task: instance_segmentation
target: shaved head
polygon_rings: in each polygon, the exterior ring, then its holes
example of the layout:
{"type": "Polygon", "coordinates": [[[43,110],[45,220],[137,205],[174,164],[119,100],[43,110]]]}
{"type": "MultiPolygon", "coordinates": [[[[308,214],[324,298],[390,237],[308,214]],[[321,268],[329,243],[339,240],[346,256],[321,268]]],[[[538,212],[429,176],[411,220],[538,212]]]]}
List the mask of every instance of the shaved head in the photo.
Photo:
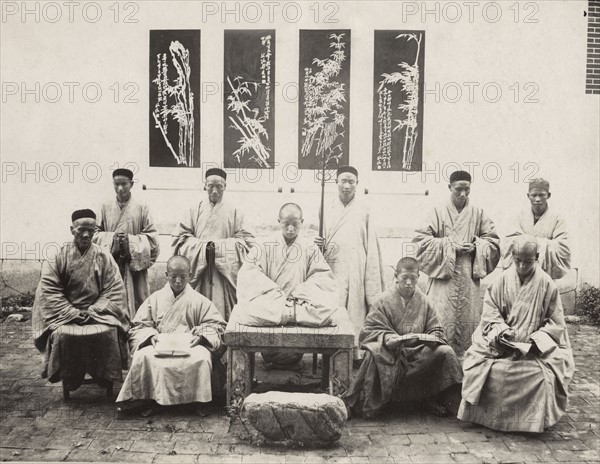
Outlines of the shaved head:
{"type": "Polygon", "coordinates": [[[294,203],[285,203],[280,209],[279,214],[279,218],[284,218],[293,215],[302,220],[303,214],[302,210],[300,206],[294,203]]]}
{"type": "Polygon", "coordinates": [[[518,235],[515,239],[511,246],[512,257],[518,275],[522,282],[523,282],[535,272],[539,256],[537,239],[533,236],[529,235],[518,235]]]}
{"type": "Polygon", "coordinates": [[[400,259],[396,267],[394,276],[396,288],[400,295],[405,298],[411,298],[415,291],[419,275],[419,264],[413,257],[405,257],[400,259]]]}
{"type": "Polygon", "coordinates": [[[524,234],[516,237],[511,246],[511,251],[514,257],[519,257],[525,259],[536,256],[538,252],[538,243],[536,237],[530,235],[524,234]]]}
{"type": "Polygon", "coordinates": [[[404,257],[398,261],[396,268],[396,273],[400,273],[403,269],[408,271],[412,271],[418,273],[419,271],[419,264],[417,260],[411,257],[404,257]]]}
{"type": "Polygon", "coordinates": [[[286,203],[280,209],[278,222],[283,235],[289,246],[296,238],[301,228],[303,221],[302,210],[296,203],[286,203]]]}
{"type": "Polygon", "coordinates": [[[181,271],[189,273],[191,269],[190,261],[185,256],[175,255],[170,258],[167,263],[167,272],[174,271],[181,271]]]}

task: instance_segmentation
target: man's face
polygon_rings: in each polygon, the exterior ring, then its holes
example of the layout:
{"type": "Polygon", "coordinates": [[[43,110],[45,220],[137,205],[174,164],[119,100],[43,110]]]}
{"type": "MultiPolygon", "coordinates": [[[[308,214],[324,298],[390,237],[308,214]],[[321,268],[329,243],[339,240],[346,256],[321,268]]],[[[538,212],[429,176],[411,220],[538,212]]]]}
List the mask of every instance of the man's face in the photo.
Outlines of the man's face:
{"type": "Polygon", "coordinates": [[[464,206],[470,193],[470,181],[455,181],[449,185],[452,200],[456,206],[464,206]]]}
{"type": "Polygon", "coordinates": [[[522,250],[517,253],[513,252],[513,261],[518,275],[521,280],[523,280],[530,276],[534,271],[539,257],[539,253],[532,251],[526,250],[522,250]]]}
{"type": "Polygon", "coordinates": [[[113,185],[118,198],[121,199],[128,199],[130,195],[131,190],[133,186],[133,182],[129,178],[125,176],[115,176],[113,179],[113,185]]]}
{"type": "Polygon", "coordinates": [[[213,175],[206,178],[205,187],[209,197],[210,202],[215,204],[221,201],[223,196],[224,191],[226,187],[226,182],[221,176],[213,175]]]}
{"type": "Polygon", "coordinates": [[[91,218],[82,218],[75,221],[70,228],[76,244],[78,248],[82,250],[86,249],[90,246],[94,232],[95,234],[96,223],[95,219],[91,218]]]}
{"type": "Polygon", "coordinates": [[[396,273],[395,278],[397,289],[400,294],[405,297],[410,297],[414,292],[418,281],[419,273],[417,270],[411,269],[406,269],[402,268],[396,273]]]}
{"type": "Polygon", "coordinates": [[[544,189],[538,188],[534,188],[529,191],[527,195],[531,203],[532,209],[536,214],[540,214],[544,213],[547,207],[547,201],[550,197],[550,193],[544,189]]]}
{"type": "Polygon", "coordinates": [[[172,290],[176,294],[181,293],[188,283],[190,279],[190,268],[186,265],[177,264],[168,268],[166,273],[167,279],[172,290]]]}
{"type": "Polygon", "coordinates": [[[297,236],[301,228],[303,222],[303,218],[301,216],[298,211],[290,211],[280,216],[278,220],[282,233],[285,239],[289,241],[294,240],[297,236]]]}
{"type": "Polygon", "coordinates": [[[344,172],[338,176],[337,180],[337,184],[339,193],[340,200],[344,201],[348,201],[352,199],[355,195],[356,189],[358,182],[357,176],[352,173],[348,172],[344,172]]]}

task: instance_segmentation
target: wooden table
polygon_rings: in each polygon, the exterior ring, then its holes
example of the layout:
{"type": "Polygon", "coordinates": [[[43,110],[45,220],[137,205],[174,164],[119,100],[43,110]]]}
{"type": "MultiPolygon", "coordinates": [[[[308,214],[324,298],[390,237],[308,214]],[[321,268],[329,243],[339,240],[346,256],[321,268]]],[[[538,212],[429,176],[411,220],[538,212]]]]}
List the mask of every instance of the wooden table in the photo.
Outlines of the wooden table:
{"type": "Polygon", "coordinates": [[[350,386],[352,371],[352,351],[354,347],[354,330],[346,310],[340,309],[332,316],[336,326],[314,328],[291,326],[253,327],[237,323],[236,311],[233,312],[227,325],[224,340],[228,347],[227,382],[227,405],[237,405],[252,392],[256,352],[322,353],[323,357],[322,380],[322,387],[331,394],[338,396],[344,393],[350,386]]]}

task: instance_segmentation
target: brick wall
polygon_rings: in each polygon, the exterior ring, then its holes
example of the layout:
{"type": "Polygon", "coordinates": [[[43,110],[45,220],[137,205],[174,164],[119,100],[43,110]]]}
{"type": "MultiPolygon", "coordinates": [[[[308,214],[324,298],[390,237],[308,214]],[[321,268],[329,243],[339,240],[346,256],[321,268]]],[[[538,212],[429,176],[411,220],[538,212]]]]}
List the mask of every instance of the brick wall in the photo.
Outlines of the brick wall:
{"type": "Polygon", "coordinates": [[[586,78],[586,94],[600,94],[600,0],[589,0],[588,11],[587,59],[586,78]]]}

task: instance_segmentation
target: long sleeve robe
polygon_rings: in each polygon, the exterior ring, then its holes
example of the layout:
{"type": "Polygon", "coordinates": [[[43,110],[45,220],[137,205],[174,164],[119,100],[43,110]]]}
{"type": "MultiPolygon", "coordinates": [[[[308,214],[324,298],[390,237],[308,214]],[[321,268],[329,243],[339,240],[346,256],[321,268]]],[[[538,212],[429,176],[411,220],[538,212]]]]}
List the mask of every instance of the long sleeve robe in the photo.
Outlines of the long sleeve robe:
{"type": "MultiPolygon", "coordinates": [[[[357,341],[370,305],[385,288],[382,262],[379,244],[374,224],[370,217],[369,209],[363,199],[356,197],[345,207],[337,195],[326,208],[324,212],[324,232],[325,244],[324,255],[337,280],[339,294],[338,305],[347,309],[350,318],[355,330],[355,337],[357,341]]],[[[355,357],[362,357],[361,351],[355,351],[355,357]]]]}
{"type": "Polygon", "coordinates": [[[291,245],[287,245],[280,231],[254,247],[240,271],[238,277],[238,303],[235,310],[241,324],[253,326],[284,325],[288,323],[315,327],[329,325],[332,314],[338,307],[338,295],[336,281],[330,268],[316,245],[300,233],[291,245]],[[286,306],[287,297],[296,299],[298,303],[306,302],[309,304],[297,304],[294,316],[292,308],[286,306]]]}
{"type": "Polygon", "coordinates": [[[159,246],[158,233],[151,214],[147,205],[137,202],[132,196],[122,209],[115,198],[103,204],[97,222],[97,229],[93,241],[110,252],[114,237],[116,233],[124,233],[128,235],[131,260],[125,267],[123,278],[127,295],[127,302],[130,318],[134,319],[137,309],[148,296],[149,292],[148,277],[148,269],[155,263],[159,253],[159,246]]]}
{"type": "Polygon", "coordinates": [[[480,280],[495,269],[500,259],[500,241],[493,223],[480,208],[471,205],[468,200],[460,214],[450,199],[445,205],[434,208],[421,228],[416,230],[417,236],[412,240],[418,244],[417,257],[422,271],[429,276],[428,289],[427,293],[437,310],[440,321],[445,328],[449,343],[460,357],[470,345],[472,334],[479,322],[481,314],[481,303],[479,287],[480,280]],[[457,251],[461,243],[474,241],[475,245],[475,252],[471,254],[462,254],[457,251]]]}
{"type": "Polygon", "coordinates": [[[528,234],[537,237],[540,257],[539,263],[543,270],[549,274],[553,279],[560,279],[569,271],[571,262],[571,254],[568,241],[568,234],[566,223],[562,217],[548,208],[536,223],[531,208],[522,211],[517,217],[503,243],[503,259],[502,264],[504,269],[508,269],[512,263],[511,245],[516,237],[523,234],[528,234]]]}
{"type": "Polygon", "coordinates": [[[395,287],[384,291],[373,305],[366,318],[364,327],[360,334],[360,346],[366,350],[365,358],[351,388],[343,398],[350,407],[368,416],[373,415],[390,401],[412,401],[431,397],[462,381],[462,371],[456,354],[446,343],[444,337],[444,329],[438,320],[436,312],[424,294],[417,288],[411,299],[405,302],[395,287]],[[406,342],[398,348],[390,349],[385,343],[390,336],[413,334],[423,338],[406,342]],[[437,341],[422,341],[425,335],[434,335],[437,341]]]}
{"type": "Polygon", "coordinates": [[[179,224],[173,234],[173,254],[185,256],[190,260],[192,267],[192,276],[190,284],[195,290],[208,297],[215,305],[225,320],[227,320],[236,301],[237,274],[247,253],[254,242],[254,238],[252,234],[244,229],[244,218],[242,212],[224,200],[214,205],[207,199],[202,201],[196,206],[191,208],[179,224]],[[215,242],[215,268],[212,277],[212,287],[207,270],[206,247],[210,241],[215,242]]]}
{"type": "Polygon", "coordinates": [[[73,242],[62,246],[55,257],[43,263],[41,278],[36,291],[32,320],[35,347],[44,354],[43,377],[48,377],[52,383],[66,377],[71,379],[73,389],[80,385],[86,373],[90,373],[96,378],[108,381],[121,380],[121,369],[127,366],[127,348],[124,342],[129,323],[123,283],[117,266],[112,256],[93,243],[82,254],[73,242]],[[85,334],[92,336],[92,332],[98,332],[91,354],[68,349],[70,335],[85,334]],[[81,327],[77,323],[81,310],[87,310],[92,323],[81,327]],[[112,332],[105,330],[105,326],[117,328],[116,340],[112,332]],[[89,364],[91,358],[95,358],[96,362],[89,364]]]}
{"type": "Polygon", "coordinates": [[[163,288],[154,293],[141,305],[132,324],[129,336],[129,341],[133,356],[132,364],[116,402],[145,399],[151,399],[162,405],[184,404],[195,402],[208,402],[212,400],[212,393],[220,390],[222,381],[223,369],[219,359],[223,353],[222,338],[225,327],[225,322],[218,310],[208,299],[192,289],[189,284],[176,298],[168,282],[163,288]],[[184,357],[155,357],[156,348],[151,344],[151,338],[158,334],[183,334],[191,334],[195,336],[204,336],[207,344],[189,349],[189,355],[184,357]]]}
{"type": "Polygon", "coordinates": [[[462,398],[458,418],[480,424],[493,429],[507,431],[541,432],[557,422],[565,412],[568,404],[568,387],[574,371],[574,363],[558,289],[550,277],[538,266],[530,277],[522,284],[514,267],[504,272],[501,277],[486,290],[483,315],[479,326],[473,336],[473,344],[465,354],[462,398]],[[503,347],[498,341],[504,330],[513,328],[516,335],[512,341],[526,343],[534,342],[539,351],[523,356],[520,351],[503,347]]]}

